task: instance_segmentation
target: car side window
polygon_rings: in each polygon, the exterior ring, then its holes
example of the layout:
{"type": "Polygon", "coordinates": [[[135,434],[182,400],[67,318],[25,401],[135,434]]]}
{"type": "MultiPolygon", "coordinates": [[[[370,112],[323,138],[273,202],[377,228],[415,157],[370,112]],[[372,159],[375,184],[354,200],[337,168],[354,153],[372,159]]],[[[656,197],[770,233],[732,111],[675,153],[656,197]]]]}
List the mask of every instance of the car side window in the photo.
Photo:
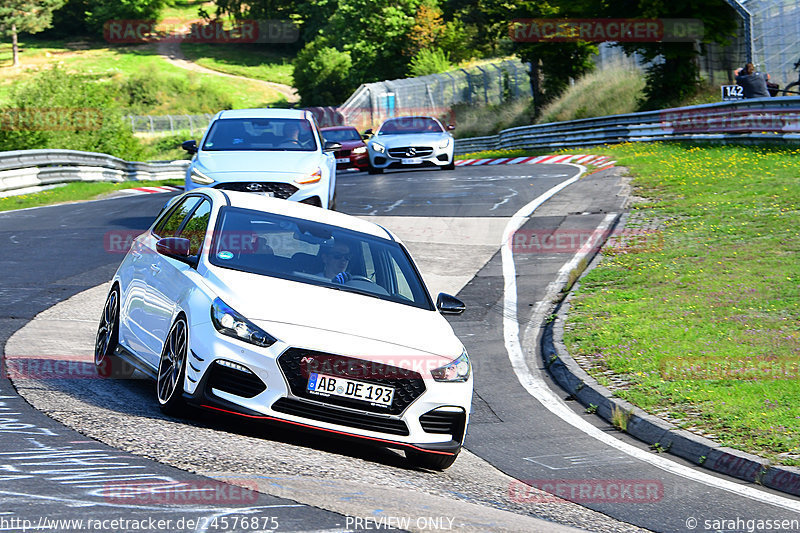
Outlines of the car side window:
{"type": "Polygon", "coordinates": [[[209,223],[211,208],[211,204],[208,200],[204,200],[194,211],[181,230],[179,236],[190,240],[189,256],[197,256],[201,249],[209,223]]]}
{"type": "Polygon", "coordinates": [[[185,199],[169,213],[157,224],[153,230],[154,234],[159,237],[167,237],[174,236],[179,229],[189,213],[197,206],[201,198],[194,196],[185,199]]]}

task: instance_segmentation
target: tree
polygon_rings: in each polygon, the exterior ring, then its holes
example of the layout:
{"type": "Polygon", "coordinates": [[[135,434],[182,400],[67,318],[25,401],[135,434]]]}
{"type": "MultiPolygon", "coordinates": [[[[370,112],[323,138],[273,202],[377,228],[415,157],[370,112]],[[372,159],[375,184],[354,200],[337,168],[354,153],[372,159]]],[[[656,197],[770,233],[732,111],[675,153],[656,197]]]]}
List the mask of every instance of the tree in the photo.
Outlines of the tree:
{"type": "MultiPolygon", "coordinates": [[[[646,70],[645,96],[641,105],[643,109],[657,109],[680,104],[682,100],[696,91],[700,83],[697,59],[701,51],[695,42],[653,42],[649,43],[630,42],[619,44],[627,54],[637,53],[650,63],[646,70]]],[[[736,13],[724,0],[578,0],[596,10],[599,16],[623,18],[668,19],[699,19],[703,24],[703,37],[700,44],[712,43],[727,44],[738,29],[736,13]]]]}
{"type": "Polygon", "coordinates": [[[294,62],[294,84],[300,96],[304,106],[333,106],[342,104],[353,89],[353,84],[349,79],[352,62],[349,52],[343,52],[329,45],[323,36],[319,36],[304,47],[298,54],[294,62]]]}
{"type": "Polygon", "coordinates": [[[63,6],[64,0],[4,0],[0,7],[0,32],[6,35],[10,35],[12,39],[13,61],[14,66],[19,66],[18,49],[18,32],[37,33],[42,31],[51,25],[53,11],[63,6]]]}
{"type": "MultiPolygon", "coordinates": [[[[546,103],[559,96],[569,86],[569,80],[582,76],[594,68],[590,56],[598,51],[595,44],[578,41],[574,42],[513,42],[512,49],[521,60],[531,65],[530,75],[535,117],[546,103]]],[[[532,0],[510,3],[503,0],[481,0],[478,5],[485,15],[484,30],[486,36],[494,35],[499,42],[502,38],[497,32],[502,30],[504,37],[508,39],[509,23],[515,19],[565,18],[580,16],[584,12],[575,12],[573,0],[552,0],[548,1],[532,0]]]]}
{"type": "Polygon", "coordinates": [[[378,3],[373,0],[340,0],[337,9],[322,33],[331,45],[344,52],[349,52],[352,59],[351,79],[356,81],[354,89],[361,83],[397,78],[406,74],[411,57],[405,51],[420,0],[396,0],[390,4],[386,3],[378,3]]]}

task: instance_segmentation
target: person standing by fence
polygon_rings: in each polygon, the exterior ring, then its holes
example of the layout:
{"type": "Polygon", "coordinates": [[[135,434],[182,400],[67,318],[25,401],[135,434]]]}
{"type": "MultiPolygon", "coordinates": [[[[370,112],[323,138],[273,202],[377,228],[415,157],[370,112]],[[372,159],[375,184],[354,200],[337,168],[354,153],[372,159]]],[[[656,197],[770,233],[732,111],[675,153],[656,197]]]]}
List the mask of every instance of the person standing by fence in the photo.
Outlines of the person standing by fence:
{"type": "Polygon", "coordinates": [[[736,83],[743,87],[744,98],[758,98],[770,96],[767,85],[769,75],[756,71],[753,63],[747,63],[743,69],[736,72],[736,83]]]}

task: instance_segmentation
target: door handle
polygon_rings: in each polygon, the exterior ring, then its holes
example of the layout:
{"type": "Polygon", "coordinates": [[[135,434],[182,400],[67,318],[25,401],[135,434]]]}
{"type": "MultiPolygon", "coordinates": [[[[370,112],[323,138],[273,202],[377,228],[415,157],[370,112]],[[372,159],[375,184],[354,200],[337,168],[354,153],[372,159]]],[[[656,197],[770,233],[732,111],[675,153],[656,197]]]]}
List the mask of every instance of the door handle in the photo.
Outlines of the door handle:
{"type": "Polygon", "coordinates": [[[154,274],[158,274],[159,273],[161,269],[158,265],[152,263],[150,267],[154,274]]]}

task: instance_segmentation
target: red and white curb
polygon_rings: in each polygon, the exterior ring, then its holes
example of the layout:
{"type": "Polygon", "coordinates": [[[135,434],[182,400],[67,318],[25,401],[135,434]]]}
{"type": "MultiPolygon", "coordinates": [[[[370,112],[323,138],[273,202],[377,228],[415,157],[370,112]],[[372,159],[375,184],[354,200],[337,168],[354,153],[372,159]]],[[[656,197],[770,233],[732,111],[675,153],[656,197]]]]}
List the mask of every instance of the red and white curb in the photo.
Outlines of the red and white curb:
{"type": "Polygon", "coordinates": [[[575,155],[564,154],[560,155],[528,157],[475,159],[457,160],[455,166],[507,165],[512,164],[545,164],[568,163],[574,163],[586,166],[592,166],[599,170],[613,166],[617,161],[610,161],[607,156],[587,155],[575,155]]]}
{"type": "Polygon", "coordinates": [[[131,195],[146,194],[152,194],[161,193],[182,191],[184,189],[181,187],[167,186],[159,186],[155,187],[139,187],[120,190],[119,194],[131,195]]]}

